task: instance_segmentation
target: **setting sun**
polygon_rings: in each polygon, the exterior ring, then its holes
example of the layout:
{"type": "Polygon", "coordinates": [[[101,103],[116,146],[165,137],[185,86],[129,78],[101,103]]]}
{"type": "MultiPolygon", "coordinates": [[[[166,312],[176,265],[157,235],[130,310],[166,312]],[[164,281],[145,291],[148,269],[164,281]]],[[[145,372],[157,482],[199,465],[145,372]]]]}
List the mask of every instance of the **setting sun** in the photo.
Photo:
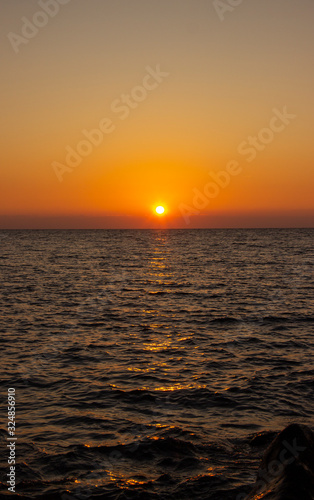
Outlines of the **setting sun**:
{"type": "Polygon", "coordinates": [[[165,210],[164,207],[160,206],[159,205],[156,209],[156,213],[160,215],[161,215],[163,214],[165,210]]]}

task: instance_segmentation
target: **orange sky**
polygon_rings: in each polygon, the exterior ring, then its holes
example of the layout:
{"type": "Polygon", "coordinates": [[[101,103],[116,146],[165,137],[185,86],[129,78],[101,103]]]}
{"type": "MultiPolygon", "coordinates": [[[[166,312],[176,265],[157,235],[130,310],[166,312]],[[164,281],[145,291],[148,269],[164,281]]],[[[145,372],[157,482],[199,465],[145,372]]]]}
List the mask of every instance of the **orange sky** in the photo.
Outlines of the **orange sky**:
{"type": "Polygon", "coordinates": [[[312,62],[314,5],[310,1],[300,5],[296,2],[245,2],[219,16],[211,2],[186,0],[135,0],[131,5],[128,1],[80,0],[57,6],[55,16],[35,17],[41,8],[37,2],[13,0],[2,5],[1,28],[5,42],[0,49],[3,66],[1,85],[1,154],[0,227],[211,227],[312,226],[314,210],[313,191],[313,94],[314,72],[312,62]],[[45,23],[30,39],[24,19],[45,23]],[[164,205],[167,213],[159,219],[154,212],[156,205],[164,205]]]}

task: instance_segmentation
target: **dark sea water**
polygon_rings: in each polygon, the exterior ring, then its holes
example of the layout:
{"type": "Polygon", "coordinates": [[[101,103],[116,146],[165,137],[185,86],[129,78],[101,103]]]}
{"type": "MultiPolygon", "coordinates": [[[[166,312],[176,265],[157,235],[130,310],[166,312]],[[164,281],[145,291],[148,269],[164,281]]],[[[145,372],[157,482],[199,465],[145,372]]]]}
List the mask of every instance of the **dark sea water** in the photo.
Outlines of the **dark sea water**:
{"type": "Polygon", "coordinates": [[[313,229],[283,230],[22,231],[2,231],[1,236],[1,339],[1,499],[7,492],[7,388],[14,387],[16,396],[16,496],[10,493],[11,498],[142,500],[233,500],[242,499],[254,481],[262,453],[275,434],[292,421],[313,425],[314,395],[313,229]]]}

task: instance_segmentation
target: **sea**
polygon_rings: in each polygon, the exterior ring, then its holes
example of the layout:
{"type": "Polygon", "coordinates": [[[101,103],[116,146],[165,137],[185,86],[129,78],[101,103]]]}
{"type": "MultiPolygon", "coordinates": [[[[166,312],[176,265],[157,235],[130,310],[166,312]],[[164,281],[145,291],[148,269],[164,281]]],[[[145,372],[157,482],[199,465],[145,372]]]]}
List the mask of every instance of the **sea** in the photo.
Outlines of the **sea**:
{"type": "Polygon", "coordinates": [[[313,426],[314,406],[313,229],[237,229],[157,230],[3,230],[0,235],[1,295],[0,318],[1,378],[1,499],[86,500],[90,498],[112,500],[242,500],[252,488],[264,450],[280,430],[293,421],[313,426]],[[8,389],[15,402],[9,427],[14,423],[14,447],[8,432],[8,389]],[[8,490],[10,450],[14,456],[14,491],[8,490]]]}

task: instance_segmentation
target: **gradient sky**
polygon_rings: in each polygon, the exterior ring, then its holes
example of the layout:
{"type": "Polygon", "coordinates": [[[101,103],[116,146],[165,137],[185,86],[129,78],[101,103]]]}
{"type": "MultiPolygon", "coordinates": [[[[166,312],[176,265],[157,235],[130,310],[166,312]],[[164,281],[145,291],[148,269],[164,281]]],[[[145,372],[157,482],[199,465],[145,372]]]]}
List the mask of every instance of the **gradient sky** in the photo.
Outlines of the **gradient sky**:
{"type": "MultiPolygon", "coordinates": [[[[35,227],[215,227],[312,226],[314,210],[313,184],[314,76],[313,56],[314,38],[314,4],[312,0],[245,0],[219,14],[212,0],[71,0],[63,5],[47,0],[0,0],[1,22],[1,151],[0,228],[35,227]],[[67,146],[75,150],[84,138],[83,130],[97,129],[107,120],[107,134],[75,168],[66,162],[67,146]],[[209,172],[222,172],[230,161],[236,161],[241,171],[215,196],[195,203],[195,193],[203,193],[211,179],[209,172]],[[276,133],[262,132],[267,142],[250,163],[246,142],[271,124],[276,122],[276,133]],[[287,124],[273,117],[286,108],[293,117],[287,124]],[[57,11],[53,17],[37,15],[45,3],[57,11]],[[147,75],[159,65],[164,75],[159,81],[147,75]],[[58,178],[53,167],[55,161],[69,169],[58,178]],[[165,206],[166,214],[158,219],[153,210],[159,203],[165,206]],[[121,109],[123,94],[139,96],[121,109]],[[25,19],[44,25],[34,32],[31,27],[25,28],[25,19]],[[189,211],[194,214],[184,219],[181,214],[189,211]],[[143,81],[151,87],[143,92],[143,81]]],[[[228,5],[227,0],[221,0],[220,5],[228,5]]]]}

